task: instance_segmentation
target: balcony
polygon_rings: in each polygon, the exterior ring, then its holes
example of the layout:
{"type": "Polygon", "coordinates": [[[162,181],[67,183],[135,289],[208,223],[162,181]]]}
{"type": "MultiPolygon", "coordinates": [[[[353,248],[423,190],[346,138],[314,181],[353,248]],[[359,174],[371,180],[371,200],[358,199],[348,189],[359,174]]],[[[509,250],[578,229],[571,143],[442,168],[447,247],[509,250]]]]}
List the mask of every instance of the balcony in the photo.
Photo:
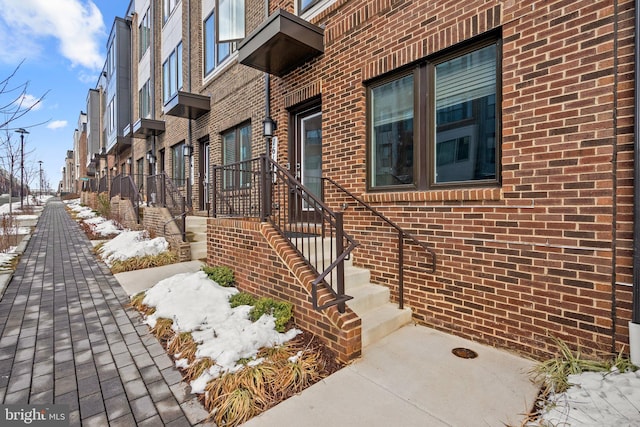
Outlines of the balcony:
{"type": "Polygon", "coordinates": [[[157,136],[165,132],[165,122],[158,120],[143,118],[137,120],[133,125],[129,124],[124,130],[124,134],[136,138],[146,138],[150,136],[157,136]]]}
{"type": "Polygon", "coordinates": [[[240,63],[276,76],[281,77],[313,58],[320,55],[324,52],[324,30],[286,11],[280,9],[275,12],[258,28],[244,39],[238,47],[239,55],[238,59],[240,63]]]}
{"type": "Polygon", "coordinates": [[[164,107],[164,114],[191,119],[196,119],[210,111],[210,97],[181,91],[178,92],[164,107]]]}

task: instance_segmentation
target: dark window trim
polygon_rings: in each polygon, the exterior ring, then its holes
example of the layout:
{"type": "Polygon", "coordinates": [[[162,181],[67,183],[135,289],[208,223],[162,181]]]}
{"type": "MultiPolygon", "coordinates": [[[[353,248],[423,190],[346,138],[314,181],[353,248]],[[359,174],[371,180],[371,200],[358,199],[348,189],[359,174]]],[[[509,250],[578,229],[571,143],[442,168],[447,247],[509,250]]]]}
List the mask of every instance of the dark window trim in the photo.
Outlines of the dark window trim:
{"type": "Polygon", "coordinates": [[[366,192],[375,192],[429,191],[493,186],[498,187],[502,185],[502,118],[500,105],[502,100],[502,40],[500,31],[494,31],[466,41],[387,73],[380,77],[363,82],[366,88],[366,192]],[[435,153],[435,128],[432,124],[434,116],[431,106],[435,99],[434,86],[428,82],[433,82],[435,66],[439,64],[494,44],[496,45],[496,116],[495,120],[496,132],[496,179],[438,183],[434,183],[436,161],[429,158],[429,153],[435,153]],[[372,186],[372,142],[371,127],[372,121],[371,92],[374,88],[412,74],[414,77],[414,184],[372,186]]]}

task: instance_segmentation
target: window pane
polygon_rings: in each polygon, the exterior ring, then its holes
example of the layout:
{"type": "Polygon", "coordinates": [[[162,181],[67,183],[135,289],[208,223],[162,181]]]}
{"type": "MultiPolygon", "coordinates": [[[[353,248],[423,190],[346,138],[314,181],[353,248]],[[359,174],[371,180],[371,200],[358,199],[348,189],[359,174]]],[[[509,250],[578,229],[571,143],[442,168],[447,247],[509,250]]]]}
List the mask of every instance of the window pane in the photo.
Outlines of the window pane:
{"type": "Polygon", "coordinates": [[[299,10],[301,14],[303,12],[305,11],[319,1],[320,0],[300,0],[300,6],[299,10]]]}
{"type": "Polygon", "coordinates": [[[219,27],[218,42],[222,42],[235,41],[245,38],[245,0],[219,0],[217,10],[219,18],[219,27]]]}
{"type": "MultiPolygon", "coordinates": [[[[239,161],[245,161],[251,159],[251,129],[249,125],[239,128],[239,150],[240,148],[239,157],[239,161]]],[[[240,186],[249,186],[251,182],[251,178],[250,165],[246,164],[241,165],[246,170],[241,170],[240,181],[240,186]]]]}
{"type": "MultiPolygon", "coordinates": [[[[234,130],[223,135],[223,165],[228,165],[237,162],[236,152],[236,134],[234,130]]],[[[233,171],[229,169],[226,169],[223,178],[223,185],[225,189],[231,188],[234,186],[233,179],[233,171]]]]}
{"type": "Polygon", "coordinates": [[[404,185],[413,183],[413,125],[414,111],[413,74],[371,89],[371,113],[372,117],[371,140],[371,183],[373,187],[381,186],[404,185]]]}
{"type": "Polygon", "coordinates": [[[183,89],[183,70],[182,63],[183,65],[182,48],[182,43],[177,45],[176,66],[176,91],[183,89]]]}
{"type": "Polygon", "coordinates": [[[434,182],[438,183],[495,179],[497,174],[496,169],[496,45],[492,45],[436,65],[435,70],[435,117],[436,133],[435,156],[435,171],[434,182]]]}
{"type": "Polygon", "coordinates": [[[169,61],[168,61],[163,64],[163,100],[165,103],[169,100],[170,94],[170,78],[169,61]]]}
{"type": "Polygon", "coordinates": [[[215,18],[213,13],[206,20],[204,26],[204,63],[205,75],[210,73],[214,69],[215,65],[215,18]]]}

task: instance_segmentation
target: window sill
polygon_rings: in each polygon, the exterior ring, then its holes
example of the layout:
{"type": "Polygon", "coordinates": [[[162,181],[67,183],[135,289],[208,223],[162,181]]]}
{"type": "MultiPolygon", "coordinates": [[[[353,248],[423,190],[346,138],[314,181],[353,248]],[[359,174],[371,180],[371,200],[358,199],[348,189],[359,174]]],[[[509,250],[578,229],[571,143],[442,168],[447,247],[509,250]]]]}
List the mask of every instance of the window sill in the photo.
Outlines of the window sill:
{"type": "Polygon", "coordinates": [[[475,188],[471,189],[455,189],[422,191],[390,192],[374,193],[366,193],[362,195],[363,200],[368,203],[393,202],[430,202],[453,201],[483,201],[488,200],[492,201],[501,200],[502,192],[502,188],[475,188]]]}
{"type": "Polygon", "coordinates": [[[238,51],[236,50],[228,57],[219,64],[203,78],[203,86],[206,86],[212,82],[218,76],[222,74],[233,64],[237,63],[238,51]]]}

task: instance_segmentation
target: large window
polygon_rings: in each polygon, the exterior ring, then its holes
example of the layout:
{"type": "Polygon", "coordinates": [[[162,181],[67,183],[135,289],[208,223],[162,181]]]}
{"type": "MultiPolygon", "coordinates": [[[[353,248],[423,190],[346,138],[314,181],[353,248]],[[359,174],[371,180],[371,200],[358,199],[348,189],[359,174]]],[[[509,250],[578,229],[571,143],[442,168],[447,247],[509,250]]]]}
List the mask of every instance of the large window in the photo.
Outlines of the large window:
{"type": "Polygon", "coordinates": [[[163,100],[166,104],[175,94],[176,96],[178,90],[182,89],[183,82],[182,69],[182,43],[179,43],[176,48],[171,53],[167,59],[163,64],[163,100]]]}
{"type": "Polygon", "coordinates": [[[498,43],[493,41],[459,51],[456,55],[448,55],[426,61],[411,70],[374,83],[368,88],[369,126],[368,185],[370,189],[425,189],[456,185],[485,185],[498,183],[499,174],[498,101],[498,43]]]}
{"type": "MultiPolygon", "coordinates": [[[[248,123],[230,130],[222,134],[222,139],[223,165],[229,165],[251,159],[251,125],[248,123]]],[[[249,171],[243,170],[245,165],[241,165],[233,170],[227,170],[223,178],[225,189],[243,187],[249,186],[251,175],[249,171]]]]}
{"type": "Polygon", "coordinates": [[[185,179],[185,160],[183,154],[184,142],[171,146],[172,156],[172,178],[178,185],[182,185],[185,179]]]}
{"type": "Polygon", "coordinates": [[[140,118],[147,118],[151,116],[151,89],[150,80],[147,80],[139,92],[139,112],[140,118]]]}
{"type": "Polygon", "coordinates": [[[180,0],[164,0],[163,3],[163,22],[166,22],[169,18],[171,14],[177,6],[179,4],[180,0]]]}
{"type": "Polygon", "coordinates": [[[204,67],[205,75],[209,74],[222,62],[229,57],[231,50],[231,43],[217,43],[216,38],[215,25],[216,21],[215,16],[215,10],[206,19],[204,23],[204,67]]]}
{"type": "Polygon", "coordinates": [[[151,10],[147,9],[142,18],[140,22],[139,29],[139,57],[142,58],[142,57],[149,47],[151,42],[151,18],[150,11],[151,10]]]}

